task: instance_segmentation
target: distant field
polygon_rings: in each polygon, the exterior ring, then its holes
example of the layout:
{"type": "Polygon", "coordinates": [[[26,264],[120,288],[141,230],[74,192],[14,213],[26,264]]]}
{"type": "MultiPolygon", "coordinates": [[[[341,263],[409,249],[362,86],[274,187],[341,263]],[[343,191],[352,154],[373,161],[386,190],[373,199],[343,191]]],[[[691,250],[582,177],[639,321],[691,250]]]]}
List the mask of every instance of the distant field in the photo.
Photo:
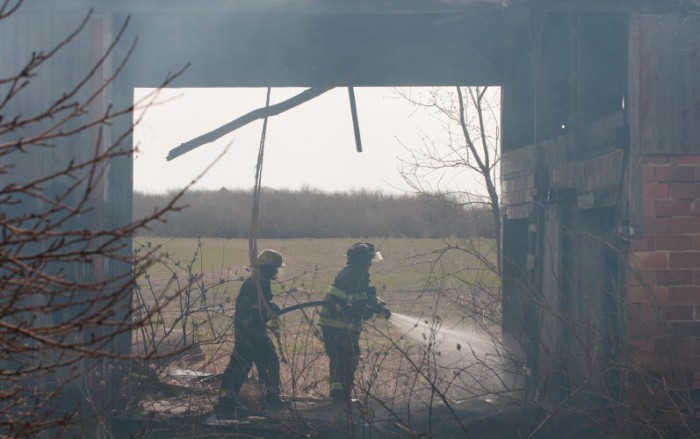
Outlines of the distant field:
{"type": "MultiPolygon", "coordinates": [[[[499,282],[497,276],[482,262],[493,260],[493,241],[481,240],[470,242],[433,239],[412,239],[391,238],[367,240],[379,246],[384,259],[371,268],[371,281],[392,311],[416,317],[436,316],[456,322],[489,319],[500,311],[500,300],[497,293],[499,282]]],[[[231,322],[234,301],[242,280],[248,276],[248,241],[243,239],[226,239],[152,238],[144,237],[135,240],[134,249],[155,248],[162,261],[149,269],[148,276],[139,279],[136,297],[145,307],[152,307],[166,296],[172,300],[160,313],[166,327],[176,324],[198,333],[207,330],[210,334],[200,334],[202,338],[212,338],[211,333],[222,334],[231,322]]],[[[259,240],[257,249],[274,248],[284,254],[285,264],[280,273],[278,282],[273,284],[274,302],[283,308],[297,303],[323,299],[330,283],[337,272],[344,265],[346,250],[358,239],[287,239],[283,240],[259,240]]]]}
{"type": "MultiPolygon", "coordinates": [[[[467,280],[478,276],[483,264],[469,252],[475,250],[486,259],[493,260],[493,241],[483,239],[469,243],[470,248],[462,241],[450,241],[435,239],[419,239],[385,238],[366,240],[379,246],[385,261],[375,264],[372,270],[372,278],[375,284],[385,286],[390,291],[408,291],[424,289],[430,273],[440,276],[453,276],[467,280]],[[454,248],[445,252],[450,245],[454,248]]],[[[134,248],[146,245],[159,246],[169,268],[162,264],[154,267],[149,273],[155,278],[170,276],[170,270],[181,271],[190,263],[194,272],[220,276],[225,279],[235,274],[245,274],[245,267],[249,266],[248,253],[248,241],[243,239],[204,238],[200,240],[188,238],[157,238],[141,237],[134,240],[134,248]]],[[[275,248],[283,254],[286,266],[281,271],[280,279],[288,288],[304,286],[308,290],[325,290],[335,274],[344,264],[346,249],[359,240],[334,238],[330,239],[305,239],[259,240],[257,244],[259,250],[266,248],[275,248]]],[[[496,277],[491,277],[490,282],[497,282],[496,277]]]]}

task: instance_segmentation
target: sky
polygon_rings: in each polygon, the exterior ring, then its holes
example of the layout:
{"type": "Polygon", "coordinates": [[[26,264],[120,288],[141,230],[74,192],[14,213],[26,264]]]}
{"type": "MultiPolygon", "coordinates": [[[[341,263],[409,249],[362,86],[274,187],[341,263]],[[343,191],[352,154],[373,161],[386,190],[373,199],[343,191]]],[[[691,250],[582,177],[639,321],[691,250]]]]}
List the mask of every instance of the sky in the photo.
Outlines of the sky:
{"type": "MultiPolygon", "coordinates": [[[[409,190],[399,171],[401,160],[410,159],[410,152],[403,146],[420,147],[426,135],[436,141],[445,136],[444,119],[425,109],[418,108],[390,88],[356,88],[355,92],[363,150],[360,154],[356,150],[347,88],[337,88],[268,120],[262,181],[263,187],[296,190],[307,187],[327,192],[341,192],[365,189],[399,194],[409,190]]],[[[134,190],[148,193],[162,193],[182,188],[198,178],[193,188],[215,190],[225,187],[231,189],[251,189],[254,184],[256,160],[262,128],[261,119],[170,161],[164,159],[172,148],[220,126],[248,112],[264,106],[267,90],[263,88],[249,89],[172,89],[160,90],[156,104],[147,108],[134,132],[134,142],[137,147],[134,165],[134,190]]],[[[271,103],[279,102],[304,90],[299,88],[274,88],[271,93],[271,103]]],[[[455,177],[441,180],[441,184],[467,184],[455,177]]],[[[135,89],[136,102],[153,89],[135,89]]],[[[428,89],[411,89],[412,94],[424,92],[428,89]]]]}

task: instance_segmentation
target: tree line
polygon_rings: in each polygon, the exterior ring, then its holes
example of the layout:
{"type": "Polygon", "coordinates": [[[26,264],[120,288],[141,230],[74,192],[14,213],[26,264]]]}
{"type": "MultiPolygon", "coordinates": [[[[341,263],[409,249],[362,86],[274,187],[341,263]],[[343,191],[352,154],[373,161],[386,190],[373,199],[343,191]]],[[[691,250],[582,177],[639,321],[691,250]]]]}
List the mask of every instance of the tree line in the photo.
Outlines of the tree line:
{"type": "MultiPolygon", "coordinates": [[[[377,191],[361,190],[329,193],[310,188],[298,190],[263,189],[260,200],[259,236],[263,238],[317,238],[377,236],[396,236],[417,238],[494,237],[493,223],[488,210],[474,205],[464,205],[453,199],[422,194],[393,195],[377,191]]],[[[220,190],[195,190],[186,192],[179,201],[180,210],[169,212],[162,222],[150,225],[149,229],[140,233],[156,236],[246,238],[249,232],[253,196],[251,191],[222,189],[220,190]]],[[[167,204],[174,194],[150,194],[135,192],[133,202],[133,217],[140,218],[167,204]]]]}

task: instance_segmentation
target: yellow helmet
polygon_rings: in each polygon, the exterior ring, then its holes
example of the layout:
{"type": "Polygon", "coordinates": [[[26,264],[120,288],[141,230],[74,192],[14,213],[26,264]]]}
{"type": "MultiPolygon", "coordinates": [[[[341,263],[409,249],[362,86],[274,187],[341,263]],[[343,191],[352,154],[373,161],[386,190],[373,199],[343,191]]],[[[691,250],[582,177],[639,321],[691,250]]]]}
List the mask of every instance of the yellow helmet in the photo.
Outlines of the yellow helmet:
{"type": "Polygon", "coordinates": [[[284,266],[282,255],[278,251],[271,249],[265,249],[258,254],[257,261],[258,266],[269,266],[280,267],[284,266]]]}

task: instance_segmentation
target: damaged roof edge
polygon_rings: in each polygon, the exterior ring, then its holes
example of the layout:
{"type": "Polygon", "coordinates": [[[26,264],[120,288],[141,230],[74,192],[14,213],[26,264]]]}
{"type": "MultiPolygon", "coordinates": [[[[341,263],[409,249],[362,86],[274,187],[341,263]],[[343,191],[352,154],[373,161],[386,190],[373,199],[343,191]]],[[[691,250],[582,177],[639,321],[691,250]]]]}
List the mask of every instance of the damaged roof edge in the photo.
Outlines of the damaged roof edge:
{"type": "Polygon", "coordinates": [[[508,4],[510,0],[356,0],[351,2],[339,0],[208,0],[205,7],[200,1],[196,3],[189,0],[26,0],[21,9],[28,10],[85,10],[93,7],[96,11],[111,12],[127,12],[148,11],[171,12],[248,12],[253,13],[362,14],[366,13],[379,14],[442,13],[472,11],[479,8],[502,8],[508,4]]]}
{"type": "Polygon", "coordinates": [[[83,11],[92,8],[99,12],[133,12],[144,11],[204,13],[209,12],[220,12],[305,14],[408,14],[473,12],[483,9],[488,9],[566,12],[584,11],[591,12],[653,12],[676,11],[687,13],[700,13],[700,6],[696,0],[495,0],[356,0],[352,1],[336,0],[208,0],[205,7],[202,2],[193,2],[189,0],[25,0],[20,9],[27,10],[83,11]]]}

